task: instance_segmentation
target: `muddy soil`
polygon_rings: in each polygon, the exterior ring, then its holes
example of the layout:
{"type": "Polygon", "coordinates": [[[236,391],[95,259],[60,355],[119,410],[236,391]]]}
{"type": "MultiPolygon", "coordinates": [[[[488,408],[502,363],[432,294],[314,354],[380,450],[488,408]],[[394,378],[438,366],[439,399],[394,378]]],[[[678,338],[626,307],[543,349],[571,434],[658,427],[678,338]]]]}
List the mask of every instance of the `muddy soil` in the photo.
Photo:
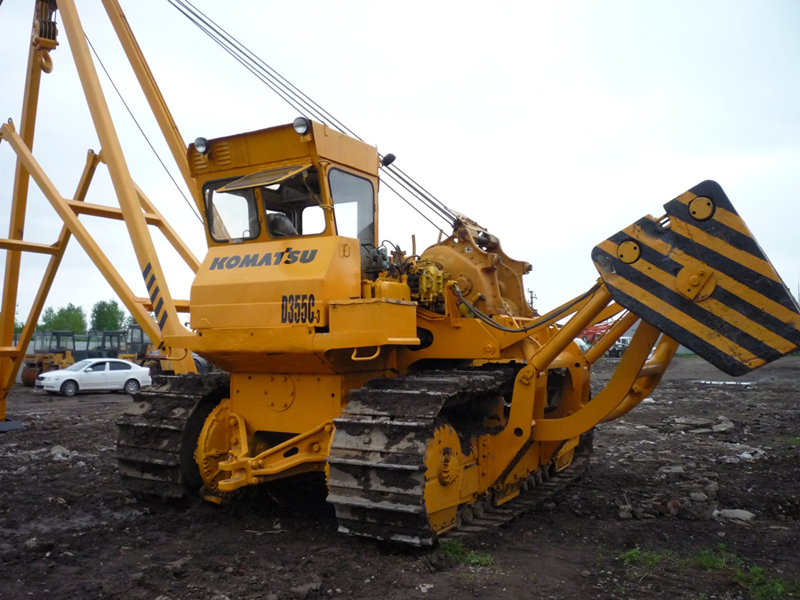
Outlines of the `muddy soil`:
{"type": "MultiPolygon", "coordinates": [[[[131,399],[121,394],[81,395],[72,399],[37,395],[24,388],[15,389],[8,402],[8,416],[24,423],[24,430],[0,434],[0,598],[267,599],[338,597],[345,598],[641,598],[797,598],[800,578],[800,357],[783,359],[735,382],[698,358],[677,358],[655,395],[624,418],[597,428],[591,469],[553,501],[498,530],[463,540],[463,549],[402,550],[339,534],[331,509],[314,487],[278,488],[233,506],[217,507],[197,501],[182,506],[137,502],[120,488],[114,456],[115,420],[131,399]]],[[[617,361],[607,359],[595,367],[595,387],[607,380],[617,361]]]]}

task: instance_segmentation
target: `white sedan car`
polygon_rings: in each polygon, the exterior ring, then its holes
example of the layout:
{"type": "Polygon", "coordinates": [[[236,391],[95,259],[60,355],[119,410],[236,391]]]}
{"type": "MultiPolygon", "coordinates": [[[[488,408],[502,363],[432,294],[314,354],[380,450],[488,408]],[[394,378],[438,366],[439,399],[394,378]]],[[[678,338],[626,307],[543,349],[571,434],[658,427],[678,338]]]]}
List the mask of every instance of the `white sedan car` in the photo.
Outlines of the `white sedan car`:
{"type": "Polygon", "coordinates": [[[35,389],[46,392],[52,395],[60,393],[65,396],[73,396],[80,391],[100,391],[121,390],[129,394],[135,393],[142,387],[151,385],[152,382],[149,369],[125,360],[100,358],[82,360],[62,370],[57,370],[44,373],[38,376],[35,383],[35,389]]]}

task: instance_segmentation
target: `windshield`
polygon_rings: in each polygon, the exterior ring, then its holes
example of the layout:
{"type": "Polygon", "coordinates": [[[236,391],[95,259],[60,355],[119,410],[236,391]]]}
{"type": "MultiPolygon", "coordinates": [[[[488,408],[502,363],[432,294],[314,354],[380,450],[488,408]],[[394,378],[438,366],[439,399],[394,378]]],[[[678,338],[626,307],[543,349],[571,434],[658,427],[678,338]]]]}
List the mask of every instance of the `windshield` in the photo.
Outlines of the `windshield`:
{"type": "Polygon", "coordinates": [[[62,334],[56,336],[55,341],[55,345],[54,350],[62,352],[66,350],[74,350],[74,338],[72,334],[62,334]]]}
{"type": "Polygon", "coordinates": [[[318,172],[315,166],[296,165],[257,172],[237,179],[220,180],[207,183],[204,190],[210,232],[212,239],[218,242],[251,240],[260,237],[263,222],[269,238],[274,239],[322,234],[327,230],[327,224],[318,172]],[[259,215],[258,200],[264,213],[259,215]]]}
{"type": "Polygon", "coordinates": [[[86,359],[78,362],[64,369],[66,371],[79,371],[93,363],[93,360],[86,359]]]}
{"type": "Polygon", "coordinates": [[[41,353],[45,353],[49,352],[52,339],[52,334],[48,332],[38,332],[34,340],[34,352],[38,354],[41,353]]]}
{"type": "Polygon", "coordinates": [[[253,188],[229,191],[220,191],[206,187],[205,196],[209,229],[212,239],[219,242],[235,240],[248,240],[257,238],[260,233],[260,226],[253,188]]]}

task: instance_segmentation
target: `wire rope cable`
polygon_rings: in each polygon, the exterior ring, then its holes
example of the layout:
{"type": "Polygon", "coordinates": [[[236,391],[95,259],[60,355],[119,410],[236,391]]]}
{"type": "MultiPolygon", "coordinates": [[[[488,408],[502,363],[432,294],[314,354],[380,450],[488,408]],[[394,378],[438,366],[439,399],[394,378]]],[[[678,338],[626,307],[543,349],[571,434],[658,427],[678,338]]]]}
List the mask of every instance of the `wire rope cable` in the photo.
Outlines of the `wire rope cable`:
{"type": "MultiPolygon", "coordinates": [[[[222,48],[291,107],[302,114],[307,114],[318,121],[362,141],[361,137],[313,100],[204,13],[187,0],[167,0],[171,5],[206,35],[222,48]]],[[[395,165],[381,167],[384,173],[430,210],[436,217],[443,220],[448,227],[453,227],[458,220],[457,215],[400,168],[395,165]]],[[[412,204],[394,187],[387,185],[390,190],[408,204],[412,204]]],[[[442,228],[435,225],[430,218],[425,217],[428,222],[441,232],[442,228]]],[[[382,160],[384,155],[378,154],[382,160]]]]}
{"type": "Polygon", "coordinates": [[[154,147],[133,113],[125,99],[116,85],[87,35],[85,35],[87,43],[102,69],[133,121],[164,170],[174,185],[189,207],[193,214],[202,225],[203,221],[196,209],[186,196],[181,188],[154,147]]]}

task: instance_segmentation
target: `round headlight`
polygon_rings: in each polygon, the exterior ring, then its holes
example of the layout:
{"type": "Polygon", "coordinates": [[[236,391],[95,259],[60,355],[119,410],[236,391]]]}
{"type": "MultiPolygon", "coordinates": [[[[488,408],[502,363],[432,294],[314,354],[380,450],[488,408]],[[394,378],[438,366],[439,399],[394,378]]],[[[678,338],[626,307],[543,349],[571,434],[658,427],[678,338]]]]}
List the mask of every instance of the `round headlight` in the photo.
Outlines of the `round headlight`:
{"type": "Polygon", "coordinates": [[[206,154],[208,150],[208,140],[202,137],[198,137],[194,142],[195,149],[202,154],[206,154]]]}
{"type": "Polygon", "coordinates": [[[301,135],[304,135],[310,131],[311,127],[311,123],[309,119],[305,117],[301,116],[296,118],[293,122],[293,127],[296,132],[301,135]]]}

